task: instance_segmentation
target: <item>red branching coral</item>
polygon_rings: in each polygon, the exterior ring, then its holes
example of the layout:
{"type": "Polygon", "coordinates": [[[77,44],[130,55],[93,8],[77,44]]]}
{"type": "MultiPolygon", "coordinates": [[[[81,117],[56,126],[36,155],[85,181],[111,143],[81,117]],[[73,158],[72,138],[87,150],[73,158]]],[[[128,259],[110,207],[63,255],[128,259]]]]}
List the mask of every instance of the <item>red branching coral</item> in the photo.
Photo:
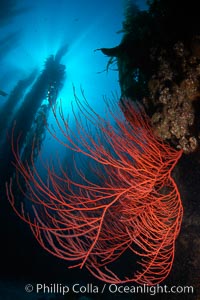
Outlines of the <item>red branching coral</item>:
{"type": "Polygon", "coordinates": [[[27,222],[40,245],[49,252],[60,258],[74,263],[73,267],[86,267],[94,276],[106,282],[113,283],[135,282],[152,285],[162,282],[168,275],[173,263],[175,247],[175,241],[179,233],[183,211],[179,192],[171,174],[174,167],[183,151],[177,151],[154,136],[148,118],[141,109],[137,109],[127,101],[121,106],[126,117],[114,114],[112,104],[106,102],[114,121],[113,123],[104,120],[91,109],[86,102],[83,106],[76,97],[80,111],[80,115],[75,115],[76,127],[73,131],[69,128],[68,123],[61,111],[53,110],[59,127],[66,140],[59,141],[56,133],[52,132],[53,136],[66,147],[91,159],[94,163],[88,163],[90,174],[86,176],[86,170],[80,169],[73,160],[74,169],[79,180],[73,180],[64,166],[59,161],[60,173],[56,172],[53,166],[47,166],[48,176],[47,183],[42,180],[33,162],[31,166],[21,161],[19,152],[12,146],[15,154],[18,185],[23,190],[18,177],[22,175],[26,185],[26,196],[32,204],[33,212],[28,214],[23,204],[20,208],[16,204],[12,181],[7,186],[7,192],[8,198],[13,208],[20,217],[27,222]],[[128,259],[138,257],[138,270],[133,272],[130,276],[122,276],[120,270],[113,269],[113,263],[127,253],[128,259]],[[95,124],[95,133],[91,129],[89,122],[95,124]],[[81,116],[87,119],[84,126],[81,116]],[[92,173],[95,179],[90,179],[92,173]]]}

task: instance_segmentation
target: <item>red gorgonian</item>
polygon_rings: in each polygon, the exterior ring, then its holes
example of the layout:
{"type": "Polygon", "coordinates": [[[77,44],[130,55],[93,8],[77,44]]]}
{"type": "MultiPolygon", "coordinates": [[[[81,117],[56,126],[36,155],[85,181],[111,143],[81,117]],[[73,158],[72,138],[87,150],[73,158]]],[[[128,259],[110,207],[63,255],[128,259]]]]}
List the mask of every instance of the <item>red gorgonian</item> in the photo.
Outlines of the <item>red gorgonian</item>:
{"type": "Polygon", "coordinates": [[[92,163],[87,163],[81,167],[73,159],[73,165],[76,176],[69,175],[68,168],[58,158],[59,172],[50,164],[46,167],[48,175],[45,183],[41,177],[32,159],[32,163],[22,162],[19,151],[16,145],[12,145],[15,158],[16,174],[15,179],[18,183],[18,188],[23,191],[26,198],[26,203],[19,206],[16,202],[13,187],[13,179],[6,185],[8,198],[14,210],[22,219],[28,223],[35,237],[42,247],[54,255],[64,260],[71,261],[73,267],[85,267],[95,276],[101,280],[110,283],[117,283],[133,282],[152,285],[160,283],[168,276],[174,260],[175,242],[180,230],[183,210],[179,192],[171,173],[182,153],[174,149],[155,136],[150,125],[149,120],[142,109],[136,108],[128,99],[121,104],[124,117],[118,108],[118,113],[113,111],[112,103],[108,101],[107,106],[114,121],[104,120],[90,108],[87,102],[83,104],[76,98],[80,113],[75,115],[76,126],[72,131],[62,111],[55,109],[54,113],[58,128],[64,137],[61,141],[53,130],[51,134],[65,147],[90,159],[92,163]],[[121,269],[112,266],[123,256],[129,260],[137,258],[137,270],[129,270],[129,274],[122,275],[121,269]],[[90,128],[90,123],[95,124],[95,130],[90,128]],[[27,202],[31,203],[27,209],[27,202]],[[26,185],[21,184],[22,180],[26,185]]]}

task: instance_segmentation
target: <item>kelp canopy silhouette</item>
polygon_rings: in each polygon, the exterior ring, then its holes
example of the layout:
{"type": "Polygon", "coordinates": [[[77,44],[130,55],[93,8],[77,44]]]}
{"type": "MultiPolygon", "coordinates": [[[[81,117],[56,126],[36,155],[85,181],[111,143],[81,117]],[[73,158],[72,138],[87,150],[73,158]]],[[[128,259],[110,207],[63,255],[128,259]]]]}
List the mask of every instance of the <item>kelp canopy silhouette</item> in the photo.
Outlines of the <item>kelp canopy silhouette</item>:
{"type": "Polygon", "coordinates": [[[55,131],[51,130],[51,134],[64,146],[93,160],[94,164],[88,164],[89,168],[95,179],[93,180],[86,176],[85,170],[78,167],[74,159],[74,170],[80,180],[74,180],[67,171],[67,167],[58,162],[60,169],[59,175],[51,164],[47,165],[48,176],[47,181],[43,182],[32,158],[32,165],[21,161],[19,152],[14,144],[12,146],[15,157],[16,177],[20,190],[20,175],[25,181],[27,190],[23,192],[27,199],[32,205],[32,212],[27,212],[25,204],[17,205],[13,189],[13,179],[7,186],[7,192],[8,198],[14,210],[24,221],[28,223],[36,239],[45,250],[64,260],[73,262],[72,267],[85,267],[100,280],[110,283],[116,283],[134,282],[152,285],[162,282],[169,275],[174,259],[175,241],[179,233],[183,211],[180,195],[171,173],[182,152],[174,149],[155,136],[149,123],[149,119],[141,108],[135,108],[127,98],[120,102],[120,106],[124,113],[125,119],[119,108],[114,110],[112,102],[107,100],[107,107],[115,123],[104,119],[94,112],[85,99],[84,105],[76,96],[76,102],[79,108],[79,114],[74,113],[76,125],[74,131],[69,127],[68,122],[63,113],[62,109],[53,109],[59,130],[63,134],[65,141],[59,139],[55,131]],[[121,277],[120,269],[116,270],[112,269],[113,262],[119,260],[122,255],[127,255],[130,261],[131,252],[134,260],[138,256],[138,270],[133,272],[130,277],[126,276],[121,277]],[[91,128],[91,123],[95,124],[95,134],[91,128]]]}

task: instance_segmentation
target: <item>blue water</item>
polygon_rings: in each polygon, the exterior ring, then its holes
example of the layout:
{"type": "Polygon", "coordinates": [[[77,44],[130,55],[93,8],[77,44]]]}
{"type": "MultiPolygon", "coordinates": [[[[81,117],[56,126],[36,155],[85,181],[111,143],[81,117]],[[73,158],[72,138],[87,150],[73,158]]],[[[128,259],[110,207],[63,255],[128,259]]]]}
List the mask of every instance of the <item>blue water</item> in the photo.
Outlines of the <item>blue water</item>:
{"type": "MultiPolygon", "coordinates": [[[[105,93],[108,97],[112,91],[119,90],[117,78],[117,72],[102,73],[97,74],[105,69],[108,60],[100,51],[94,52],[94,50],[103,47],[112,47],[117,45],[121,40],[123,34],[116,34],[122,27],[123,15],[123,11],[126,1],[118,0],[103,1],[81,0],[74,1],[62,0],[42,0],[38,1],[24,0],[19,1],[1,0],[3,8],[3,1],[11,12],[7,19],[0,21],[0,41],[12,33],[8,50],[2,53],[2,51],[8,43],[5,45],[1,43],[0,50],[0,88],[9,93],[12,89],[16,81],[28,75],[32,69],[37,68],[42,69],[43,63],[49,55],[56,53],[60,46],[67,44],[69,48],[62,62],[67,67],[67,78],[64,87],[60,96],[65,102],[67,98],[73,98],[71,94],[71,88],[72,82],[78,89],[81,84],[87,93],[87,97],[99,104],[99,100],[105,93]],[[12,3],[16,4],[12,9],[12,3]]],[[[142,6],[144,1],[140,1],[142,6]]]]}
{"type": "MultiPolygon", "coordinates": [[[[107,59],[100,51],[94,52],[95,49],[103,47],[114,47],[120,42],[122,35],[115,33],[120,30],[123,17],[123,5],[121,0],[110,0],[108,6],[108,1],[98,1],[80,0],[76,1],[56,0],[47,0],[35,1],[25,0],[17,2],[16,8],[22,9],[21,13],[10,19],[1,26],[0,31],[0,38],[1,40],[12,33],[16,33],[13,37],[13,43],[7,52],[1,55],[1,63],[0,88],[9,93],[17,80],[22,79],[29,74],[31,70],[38,67],[42,70],[44,62],[49,55],[56,54],[60,46],[64,44],[68,44],[68,51],[61,61],[66,67],[66,79],[64,88],[59,96],[65,101],[72,98],[71,89],[72,82],[78,89],[81,84],[90,99],[95,97],[97,104],[104,93],[108,95],[112,91],[118,89],[117,76],[117,72],[97,74],[105,69],[107,63],[107,59]]],[[[0,49],[3,49],[3,44],[0,49]]]]}
{"type": "MultiPolygon", "coordinates": [[[[67,53],[62,57],[61,62],[66,68],[66,76],[63,87],[59,92],[57,99],[61,99],[63,109],[67,115],[71,113],[71,103],[74,99],[72,84],[75,86],[77,94],[81,97],[80,86],[84,89],[87,99],[98,113],[103,114],[105,108],[102,97],[104,95],[110,96],[112,92],[117,92],[120,96],[120,91],[118,83],[118,75],[116,71],[105,72],[106,67],[108,60],[100,51],[94,51],[102,47],[113,47],[120,43],[122,35],[117,33],[122,28],[123,12],[123,7],[124,3],[120,0],[112,0],[108,2],[104,1],[78,0],[78,1],[55,0],[47,1],[49,0],[35,1],[26,0],[22,1],[6,1],[7,10],[10,10],[10,14],[1,25],[0,30],[0,40],[4,41],[8,36],[8,41],[1,43],[0,50],[0,90],[5,91],[9,95],[17,82],[27,77],[35,69],[42,73],[45,60],[51,55],[55,55],[61,46],[67,45],[67,53]]],[[[52,139],[51,146],[53,152],[55,151],[54,146],[59,147],[52,139]]],[[[0,105],[3,105],[8,98],[2,96],[0,105]]],[[[54,119],[50,112],[49,123],[54,123],[54,119]]],[[[73,123],[73,117],[69,116],[72,123],[73,123]]]]}
{"type": "MultiPolygon", "coordinates": [[[[65,45],[67,49],[60,62],[66,67],[66,75],[63,84],[63,88],[58,91],[57,100],[61,100],[63,109],[70,118],[70,123],[73,127],[73,116],[71,116],[71,102],[74,102],[73,86],[75,87],[77,95],[81,98],[81,88],[84,90],[87,100],[95,111],[104,117],[105,107],[103,99],[104,94],[109,99],[114,92],[120,98],[120,88],[118,82],[118,75],[115,64],[107,73],[106,68],[109,59],[100,52],[95,50],[104,47],[113,47],[119,44],[122,38],[122,33],[118,33],[122,28],[122,24],[124,16],[124,9],[128,1],[117,0],[103,1],[80,0],[76,1],[60,0],[43,0],[39,1],[23,0],[21,1],[5,0],[1,2],[2,17],[0,24],[0,39],[1,43],[0,50],[0,89],[7,93],[8,97],[1,97],[0,107],[4,105],[15,85],[18,81],[26,78],[36,68],[40,75],[42,71],[46,60],[50,55],[55,55],[59,49],[65,45]]],[[[47,138],[53,153],[59,147],[47,133],[47,138]]],[[[56,121],[50,112],[48,123],[52,124],[56,121]]],[[[43,143],[43,151],[47,154],[49,146],[49,144],[43,143]]],[[[144,8],[144,1],[136,1],[140,8],[144,8]]]]}

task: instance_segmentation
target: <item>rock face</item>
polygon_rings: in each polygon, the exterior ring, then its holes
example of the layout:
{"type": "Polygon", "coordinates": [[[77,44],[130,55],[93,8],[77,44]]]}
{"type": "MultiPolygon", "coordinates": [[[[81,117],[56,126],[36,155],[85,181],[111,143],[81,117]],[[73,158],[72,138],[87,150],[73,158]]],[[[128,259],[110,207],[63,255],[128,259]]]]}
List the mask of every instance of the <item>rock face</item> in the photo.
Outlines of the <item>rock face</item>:
{"type": "MultiPolygon", "coordinates": [[[[175,259],[171,274],[168,279],[168,283],[172,283],[175,285],[184,285],[193,286],[194,293],[189,295],[185,294],[182,299],[187,300],[200,300],[200,237],[199,233],[200,221],[200,204],[199,200],[200,190],[200,157],[199,152],[189,154],[183,155],[175,171],[174,176],[179,188],[184,209],[183,221],[180,234],[177,240],[176,247],[175,259]]],[[[173,299],[179,299],[178,295],[175,295],[173,299]]]]}
{"type": "Polygon", "coordinates": [[[178,41],[167,47],[157,46],[149,48],[149,58],[148,63],[143,60],[141,54],[136,53],[129,44],[126,37],[118,47],[108,50],[102,49],[104,54],[117,56],[119,75],[119,80],[123,97],[130,97],[135,101],[142,102],[151,120],[156,135],[160,136],[164,140],[172,145],[177,149],[183,149],[184,153],[191,153],[197,150],[200,144],[200,120],[199,116],[200,112],[200,35],[196,35],[185,41],[178,41]],[[134,54],[139,59],[135,59],[134,54]]]}
{"type": "Polygon", "coordinates": [[[150,57],[157,65],[157,69],[148,82],[148,97],[142,98],[147,111],[151,116],[152,125],[154,128],[156,133],[164,140],[168,141],[178,149],[182,149],[186,153],[194,152],[198,148],[200,139],[200,123],[199,119],[200,105],[200,50],[199,46],[200,41],[200,36],[195,36],[192,40],[189,46],[184,45],[183,42],[177,42],[169,53],[169,51],[162,50],[158,55],[155,50],[150,57]]]}
{"type": "Polygon", "coordinates": [[[183,149],[184,153],[192,153],[198,149],[200,142],[200,117],[199,119],[200,107],[200,35],[199,18],[197,14],[197,1],[191,0],[191,2],[186,4],[181,1],[165,0],[159,0],[155,1],[150,1],[149,10],[145,11],[140,11],[133,5],[127,8],[126,18],[123,24],[124,37],[119,45],[111,49],[102,48],[102,52],[112,58],[116,57],[119,75],[119,80],[123,97],[129,97],[134,101],[138,101],[144,105],[147,113],[150,116],[155,133],[175,147],[177,149],[183,149]]]}

